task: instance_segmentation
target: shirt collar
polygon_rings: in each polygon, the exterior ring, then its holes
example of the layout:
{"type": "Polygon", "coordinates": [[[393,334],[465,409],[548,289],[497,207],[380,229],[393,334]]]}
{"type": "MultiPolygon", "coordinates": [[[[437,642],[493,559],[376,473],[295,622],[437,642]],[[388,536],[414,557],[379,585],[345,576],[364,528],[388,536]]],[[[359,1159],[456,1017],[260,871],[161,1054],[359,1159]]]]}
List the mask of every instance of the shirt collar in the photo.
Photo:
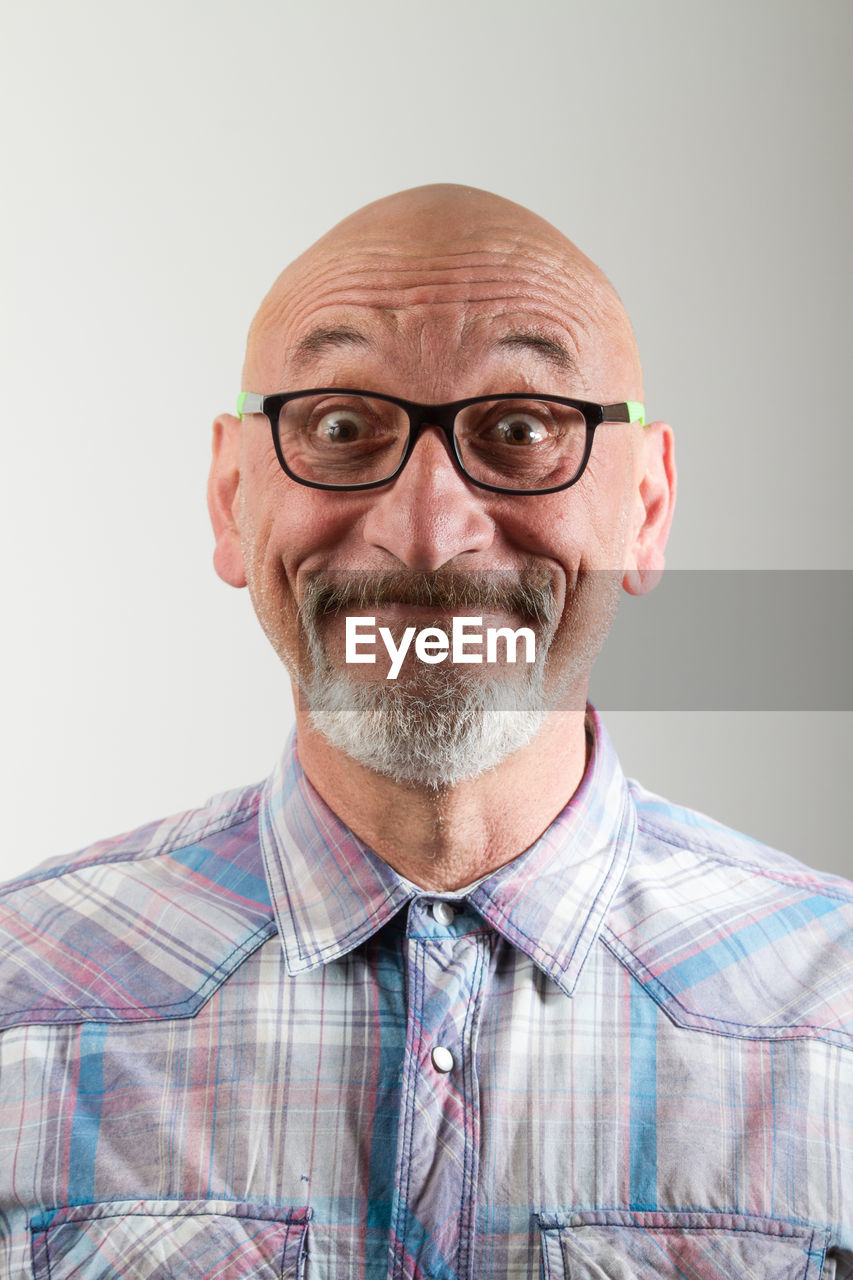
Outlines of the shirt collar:
{"type": "MultiPolygon", "coordinates": [[[[592,744],[582,782],[568,804],[531,847],[477,885],[467,900],[496,932],[524,953],[570,995],[626,868],[636,828],[636,813],[615,750],[595,710],[590,705],[586,721],[592,744]]],[[[279,764],[265,785],[260,811],[260,836],[266,871],[288,971],[293,975],[344,956],[372,935],[420,892],[405,882],[331,811],[310,783],[299,764],[294,733],[279,764]]]]}

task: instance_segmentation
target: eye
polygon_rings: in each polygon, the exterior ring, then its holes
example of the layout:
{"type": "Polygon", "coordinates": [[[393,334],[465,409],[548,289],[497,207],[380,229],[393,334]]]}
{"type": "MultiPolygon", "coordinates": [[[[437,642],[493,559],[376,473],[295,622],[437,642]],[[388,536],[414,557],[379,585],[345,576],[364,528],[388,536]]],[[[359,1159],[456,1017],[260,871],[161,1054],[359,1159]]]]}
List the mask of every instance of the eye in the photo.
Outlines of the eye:
{"type": "Polygon", "coordinates": [[[325,413],[311,430],[324,442],[345,444],[355,442],[363,438],[371,428],[365,414],[351,408],[342,408],[325,413]]]}
{"type": "Polygon", "coordinates": [[[504,415],[491,429],[501,442],[513,445],[532,445],[539,444],[548,437],[548,432],[541,420],[532,415],[520,412],[512,412],[504,415]]]}

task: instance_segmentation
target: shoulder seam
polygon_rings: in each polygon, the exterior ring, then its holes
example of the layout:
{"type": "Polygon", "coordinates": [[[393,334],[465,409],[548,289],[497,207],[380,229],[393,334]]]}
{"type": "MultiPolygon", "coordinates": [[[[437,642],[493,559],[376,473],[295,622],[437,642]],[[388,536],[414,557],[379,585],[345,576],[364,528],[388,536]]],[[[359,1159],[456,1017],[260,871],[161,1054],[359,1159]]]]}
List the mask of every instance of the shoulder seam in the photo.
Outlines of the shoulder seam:
{"type": "MultiPolygon", "coordinates": [[[[149,1017],[139,1006],[129,1005],[106,1006],[102,1004],[81,1005],[39,1006],[36,1019],[10,1023],[0,1026],[0,1032],[30,1025],[51,1025],[72,1026],[84,1023],[105,1023],[168,1021],[194,1017],[215,994],[264,944],[277,935],[277,928],[274,918],[258,926],[243,942],[239,943],[206,975],[199,987],[188,991],[183,999],[144,1006],[154,1012],[149,1017]],[[58,1019],[56,1015],[72,1009],[79,1016],[58,1019]],[[106,1016],[107,1012],[119,1014],[136,1013],[136,1017],[106,1016]],[[172,1017],[159,1013],[170,1009],[181,1010],[172,1017]],[[229,962],[236,956],[240,957],[230,968],[229,962]],[[199,1001],[187,1008],[195,1000],[199,1001]]],[[[3,1017],[13,1017],[30,1012],[30,1009],[4,1010],[3,1017]]]]}
{"type": "Polygon", "coordinates": [[[156,857],[190,846],[207,837],[249,821],[259,811],[261,791],[260,787],[254,798],[246,804],[194,829],[180,831],[172,840],[152,848],[146,844],[121,849],[114,853],[94,858],[89,862],[70,863],[11,881],[0,889],[0,898],[8,896],[20,890],[92,868],[119,864],[145,856],[156,857]]]}
{"type": "Polygon", "coordinates": [[[764,1026],[737,1022],[713,1015],[691,1013],[666,986],[664,982],[653,974],[631,948],[608,927],[604,926],[601,932],[602,943],[665,1013],[672,1015],[673,1006],[684,1016],[681,1024],[706,1033],[746,1039],[769,1041],[812,1039],[842,1049],[853,1050],[853,1037],[847,1032],[837,1028],[809,1026],[802,1027],[795,1024],[768,1024],[764,1026]],[[627,961],[629,955],[636,970],[627,961]],[[703,1023],[716,1025],[699,1025],[703,1023]]]}
{"type": "Polygon", "coordinates": [[[727,852],[699,837],[695,843],[700,847],[694,848],[692,843],[680,842],[673,838],[671,833],[659,827],[651,820],[644,818],[638,808],[638,829],[651,835],[676,850],[701,854],[727,865],[735,866],[794,888],[814,891],[842,902],[853,905],[853,894],[847,895],[825,884],[819,872],[811,872],[808,868],[803,875],[774,869],[727,852]]]}

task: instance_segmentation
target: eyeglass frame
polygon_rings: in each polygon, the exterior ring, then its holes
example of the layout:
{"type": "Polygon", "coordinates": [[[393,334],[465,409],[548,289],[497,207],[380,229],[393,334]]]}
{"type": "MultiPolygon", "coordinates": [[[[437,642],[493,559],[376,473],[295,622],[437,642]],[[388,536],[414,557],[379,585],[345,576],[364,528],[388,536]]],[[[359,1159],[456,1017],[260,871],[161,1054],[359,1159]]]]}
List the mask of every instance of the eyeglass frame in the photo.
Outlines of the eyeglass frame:
{"type": "Polygon", "coordinates": [[[524,392],[477,396],[440,404],[422,404],[391,395],[352,388],[332,387],[268,394],[243,391],[237,397],[237,417],[241,420],[247,415],[258,413],[267,417],[270,424],[276,456],[284,472],[296,483],[327,491],[354,491],[374,489],[389,484],[399,476],[410,458],[420,435],[427,426],[434,426],[444,434],[451,459],[464,478],[477,487],[496,493],[517,496],[540,496],[565,490],[580,480],[588,464],[596,428],[605,422],[646,425],[643,403],[630,401],[604,405],[562,396],[524,392]],[[587,428],[584,451],[577,474],[569,481],[553,487],[538,489],[520,489],[494,485],[469,476],[460,456],[454,430],[456,417],[461,410],[471,405],[502,400],[535,400],[550,401],[577,409],[582,413],[587,428]],[[330,484],[306,479],[293,473],[288,466],[282,451],[278,426],[281,409],[287,403],[296,399],[325,394],[353,395],[390,403],[404,409],[409,419],[409,437],[398,465],[391,475],[381,480],[354,484],[330,484]]]}

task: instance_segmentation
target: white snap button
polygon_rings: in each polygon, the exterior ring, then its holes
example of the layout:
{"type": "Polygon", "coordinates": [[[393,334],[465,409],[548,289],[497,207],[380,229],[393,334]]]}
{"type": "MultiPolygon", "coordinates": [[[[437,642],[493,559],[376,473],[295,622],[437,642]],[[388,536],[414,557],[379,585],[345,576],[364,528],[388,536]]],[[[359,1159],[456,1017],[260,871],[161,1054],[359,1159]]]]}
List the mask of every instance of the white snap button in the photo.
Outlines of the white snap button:
{"type": "Polygon", "coordinates": [[[438,1046],[432,1049],[431,1054],[432,1064],[437,1071],[444,1074],[449,1073],[455,1065],[452,1053],[446,1047],[438,1046]]]}
{"type": "Polygon", "coordinates": [[[432,904],[432,914],[435,920],[441,925],[448,926],[453,922],[456,912],[449,904],[443,901],[437,901],[432,904]]]}

